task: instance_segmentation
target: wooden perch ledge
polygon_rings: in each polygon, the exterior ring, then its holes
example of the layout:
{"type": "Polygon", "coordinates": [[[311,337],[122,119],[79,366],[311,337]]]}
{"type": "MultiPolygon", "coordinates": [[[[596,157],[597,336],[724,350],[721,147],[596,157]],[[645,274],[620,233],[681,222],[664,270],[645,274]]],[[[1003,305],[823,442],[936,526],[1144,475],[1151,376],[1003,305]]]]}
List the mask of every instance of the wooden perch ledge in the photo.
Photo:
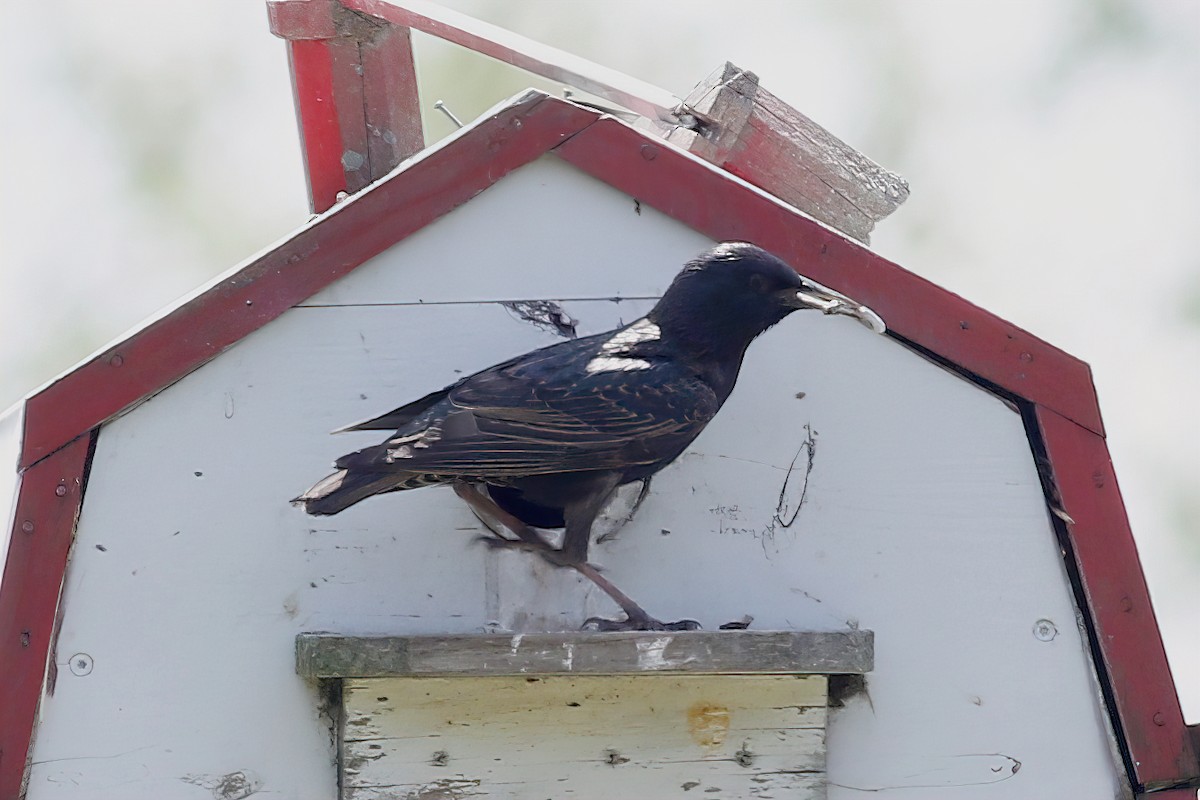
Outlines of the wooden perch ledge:
{"type": "Polygon", "coordinates": [[[606,675],[655,673],[730,674],[862,674],[873,669],[873,632],[860,629],[835,632],[766,631],[596,632],[387,636],[346,636],[324,633],[301,633],[296,638],[297,672],[307,678],[349,678],[529,675],[606,675]]]}

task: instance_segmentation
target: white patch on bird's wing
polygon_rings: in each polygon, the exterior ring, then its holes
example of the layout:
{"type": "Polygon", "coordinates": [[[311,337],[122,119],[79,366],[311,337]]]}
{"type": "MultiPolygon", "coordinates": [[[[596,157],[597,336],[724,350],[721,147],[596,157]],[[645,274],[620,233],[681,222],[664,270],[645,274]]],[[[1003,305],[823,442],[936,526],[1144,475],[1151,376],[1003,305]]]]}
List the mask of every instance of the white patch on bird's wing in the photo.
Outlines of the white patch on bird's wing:
{"type": "Polygon", "coordinates": [[[385,461],[392,463],[397,459],[407,459],[413,457],[413,449],[424,449],[429,448],[431,444],[441,439],[442,435],[441,429],[436,424],[417,432],[392,438],[387,441],[388,448],[385,461]]]}
{"type": "Polygon", "coordinates": [[[598,356],[590,360],[584,369],[589,373],[628,371],[647,369],[651,367],[650,362],[640,359],[598,356]]]}
{"type": "Polygon", "coordinates": [[[413,457],[412,446],[404,444],[397,447],[388,449],[386,455],[386,463],[392,463],[397,459],[408,459],[413,457]]]}
{"type": "Polygon", "coordinates": [[[635,344],[659,340],[661,333],[659,326],[649,320],[643,319],[618,332],[602,344],[599,355],[590,360],[585,368],[588,373],[625,371],[648,369],[652,366],[648,361],[622,354],[635,344]]]}

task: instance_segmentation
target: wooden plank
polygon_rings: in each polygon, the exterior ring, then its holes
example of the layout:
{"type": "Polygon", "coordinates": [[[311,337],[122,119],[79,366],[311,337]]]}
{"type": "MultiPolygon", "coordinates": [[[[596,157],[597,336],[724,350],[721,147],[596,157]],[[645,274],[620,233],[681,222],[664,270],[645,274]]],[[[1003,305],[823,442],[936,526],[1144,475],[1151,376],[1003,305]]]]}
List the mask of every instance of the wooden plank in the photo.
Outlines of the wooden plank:
{"type": "Polygon", "coordinates": [[[363,89],[369,168],[372,181],[382,178],[402,161],[423,149],[425,144],[421,120],[420,105],[410,29],[387,24],[371,38],[360,43],[360,57],[363,70],[363,89]]]}
{"type": "Polygon", "coordinates": [[[719,631],[509,634],[352,637],[333,634],[300,634],[297,638],[297,672],[307,677],[376,677],[402,675],[635,674],[644,672],[837,674],[870,672],[873,661],[873,633],[859,630],[824,632],[730,630],[719,631]]]}
{"type": "Polygon", "coordinates": [[[1197,751],[1186,727],[1149,594],[1105,440],[1098,435],[1041,406],[1035,413],[1063,508],[1073,521],[1065,524],[1071,552],[1078,571],[1126,741],[1135,769],[1138,783],[1158,789],[1200,776],[1197,751]]]}
{"type": "Polygon", "coordinates": [[[865,243],[875,223],[893,212],[909,196],[907,181],[877,164],[760,86],[757,76],[728,62],[699,84],[683,102],[704,121],[698,130],[676,128],[667,135],[668,140],[772,194],[808,214],[865,243]]]}
{"type": "Polygon", "coordinates": [[[300,132],[305,172],[307,179],[310,209],[315,213],[323,212],[335,204],[337,193],[346,189],[346,177],[340,160],[344,147],[335,98],[333,55],[328,41],[298,40],[288,42],[289,64],[300,132]]]}
{"type": "Polygon", "coordinates": [[[426,33],[557,82],[564,83],[616,103],[651,119],[671,120],[680,99],[653,85],[574,55],[534,41],[514,33],[423,0],[408,0],[398,5],[380,0],[342,0],[345,7],[369,16],[426,33]]]}
{"type": "Polygon", "coordinates": [[[333,0],[279,0],[267,4],[272,33],[288,41],[289,60],[312,210],[318,214],[334,206],[339,192],[356,192],[386,174],[402,160],[423,148],[416,78],[409,29],[350,13],[333,0]]]}
{"type": "Polygon", "coordinates": [[[0,798],[19,797],[52,643],[52,632],[69,551],[83,495],[90,436],[77,439],[20,476],[20,496],[12,515],[0,591],[0,709],[4,709],[0,729],[0,798]]]}
{"type": "Polygon", "coordinates": [[[597,798],[751,797],[824,798],[826,677],[651,675],[633,681],[626,677],[454,678],[349,680],[344,684],[343,799],[348,800],[485,796],[524,800],[543,800],[548,797],[597,798]]]}

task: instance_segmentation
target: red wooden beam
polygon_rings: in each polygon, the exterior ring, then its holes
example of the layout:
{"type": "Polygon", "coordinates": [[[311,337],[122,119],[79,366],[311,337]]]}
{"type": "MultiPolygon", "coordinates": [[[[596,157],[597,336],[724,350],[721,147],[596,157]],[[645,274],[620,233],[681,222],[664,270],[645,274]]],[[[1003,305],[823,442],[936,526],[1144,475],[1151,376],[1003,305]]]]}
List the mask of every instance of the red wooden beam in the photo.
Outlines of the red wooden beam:
{"type": "Polygon", "coordinates": [[[752,241],[788,261],[795,269],[875,309],[893,332],[1016,395],[1044,405],[1094,431],[1103,431],[1089,365],[956,295],[904,269],[814,221],[763,192],[618,121],[605,118],[560,146],[555,152],[571,164],[714,239],[752,241]]]}
{"type": "Polygon", "coordinates": [[[374,256],[468,200],[516,168],[544,154],[568,136],[597,120],[595,112],[533,93],[470,131],[470,144],[432,151],[408,167],[403,180],[383,183],[338,212],[320,219],[275,249],[222,278],[201,293],[107,351],[102,352],[27,400],[21,467],[32,465],[78,436],[180,378],[231,345],[374,256]]]}
{"type": "Polygon", "coordinates": [[[1036,418],[1063,507],[1073,521],[1065,525],[1079,575],[1123,731],[1135,767],[1137,783],[1148,788],[1167,788],[1200,777],[1200,766],[1194,742],[1185,723],[1105,439],[1047,408],[1037,407],[1036,418]]]}
{"type": "Polygon", "coordinates": [[[0,591],[0,693],[0,798],[16,798],[20,795],[52,640],[56,611],[82,497],[91,437],[84,434],[22,474],[0,591]]]}
{"type": "Polygon", "coordinates": [[[651,119],[670,120],[681,101],[665,90],[614,70],[432,3],[421,0],[405,0],[400,6],[381,0],[342,0],[344,7],[375,19],[420,31],[546,78],[612,101],[651,119]]]}
{"type": "Polygon", "coordinates": [[[355,193],[424,147],[410,30],[350,12],[333,0],[278,0],[267,4],[272,33],[288,41],[288,52],[311,207],[317,214],[333,206],[340,192],[355,193]]]}

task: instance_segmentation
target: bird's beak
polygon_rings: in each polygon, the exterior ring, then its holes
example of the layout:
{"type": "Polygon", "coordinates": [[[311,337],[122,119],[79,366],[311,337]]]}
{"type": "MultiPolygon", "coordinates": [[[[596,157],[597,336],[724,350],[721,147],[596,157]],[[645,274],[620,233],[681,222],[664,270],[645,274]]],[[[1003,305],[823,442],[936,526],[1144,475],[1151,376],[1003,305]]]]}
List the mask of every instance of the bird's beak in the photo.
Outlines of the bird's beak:
{"type": "Polygon", "coordinates": [[[816,309],[827,315],[844,315],[853,317],[876,333],[884,333],[887,329],[882,319],[871,309],[841,294],[807,278],[802,278],[803,284],[799,290],[791,289],[780,292],[780,301],[785,306],[798,309],[816,309]]]}

